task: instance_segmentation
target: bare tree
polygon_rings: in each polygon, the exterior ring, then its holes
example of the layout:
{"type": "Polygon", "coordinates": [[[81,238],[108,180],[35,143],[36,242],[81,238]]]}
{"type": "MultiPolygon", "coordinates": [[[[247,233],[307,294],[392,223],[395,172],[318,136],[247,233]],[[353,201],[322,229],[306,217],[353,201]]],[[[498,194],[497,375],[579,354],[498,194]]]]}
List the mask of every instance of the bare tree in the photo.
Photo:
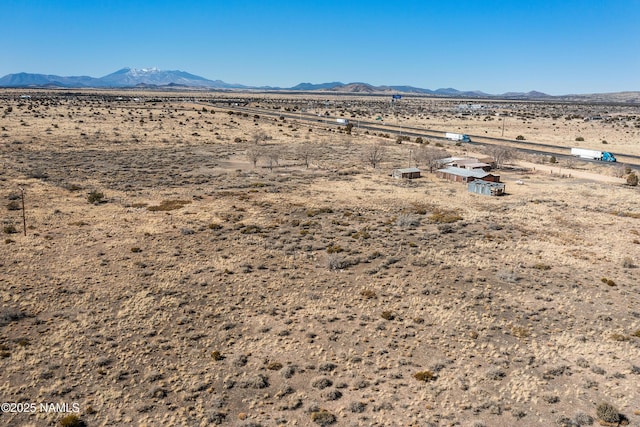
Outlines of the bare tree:
{"type": "Polygon", "coordinates": [[[258,161],[263,154],[261,149],[257,146],[251,146],[253,147],[249,147],[246,151],[246,155],[248,159],[248,160],[252,162],[254,168],[255,168],[258,161]]]}
{"type": "Polygon", "coordinates": [[[574,169],[576,165],[576,159],[572,157],[568,157],[565,161],[565,167],[570,169],[574,169]]]}
{"type": "Polygon", "coordinates": [[[267,153],[266,157],[267,161],[267,167],[268,165],[270,171],[272,171],[274,166],[278,165],[279,160],[280,156],[280,149],[276,147],[272,147],[267,153]]]}
{"type": "Polygon", "coordinates": [[[497,145],[490,145],[485,147],[484,151],[488,155],[493,159],[496,168],[500,168],[504,165],[506,161],[513,159],[515,156],[514,150],[508,147],[497,145]]]}
{"type": "Polygon", "coordinates": [[[619,178],[623,178],[627,173],[624,166],[621,165],[614,168],[613,171],[614,176],[619,178]]]}
{"type": "Polygon", "coordinates": [[[430,172],[433,172],[434,169],[440,166],[440,160],[445,158],[449,156],[448,152],[442,149],[437,148],[433,147],[423,146],[417,150],[416,155],[416,163],[421,163],[428,167],[430,172]]]}
{"type": "Polygon", "coordinates": [[[296,157],[304,163],[306,168],[309,168],[310,161],[315,155],[315,147],[311,146],[307,141],[298,146],[296,150],[296,157]]]}
{"type": "Polygon", "coordinates": [[[265,141],[269,139],[269,138],[268,134],[264,131],[263,130],[259,130],[253,134],[251,139],[254,144],[259,145],[260,143],[265,141]]]}
{"type": "Polygon", "coordinates": [[[365,153],[365,160],[375,169],[379,163],[383,160],[386,154],[386,147],[380,143],[376,143],[378,144],[371,145],[365,153]]]}

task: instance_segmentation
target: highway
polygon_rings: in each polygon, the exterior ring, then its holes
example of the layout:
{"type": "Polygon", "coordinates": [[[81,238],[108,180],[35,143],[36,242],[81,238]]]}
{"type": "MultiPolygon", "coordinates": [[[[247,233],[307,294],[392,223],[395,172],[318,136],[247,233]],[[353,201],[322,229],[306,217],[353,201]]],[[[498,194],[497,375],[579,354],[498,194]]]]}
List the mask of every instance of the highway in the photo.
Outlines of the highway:
{"type": "MultiPolygon", "coordinates": [[[[524,153],[538,155],[554,156],[558,159],[572,159],[576,161],[592,162],[609,166],[627,166],[636,167],[640,166],[640,155],[626,155],[613,153],[618,161],[614,163],[586,160],[569,155],[571,147],[564,147],[530,141],[523,141],[469,134],[471,141],[463,143],[473,146],[494,145],[507,146],[524,153]]],[[[336,121],[336,117],[326,117],[304,112],[290,112],[232,105],[223,107],[213,105],[217,109],[229,111],[230,110],[255,115],[289,119],[304,122],[313,127],[340,126],[336,121]]],[[[354,124],[354,128],[358,129],[399,136],[403,135],[413,137],[419,137],[446,141],[450,143],[455,142],[444,138],[444,131],[425,128],[387,124],[382,124],[372,121],[356,119],[357,120],[348,119],[354,124]]],[[[209,102],[195,102],[198,104],[212,106],[209,102]]]]}

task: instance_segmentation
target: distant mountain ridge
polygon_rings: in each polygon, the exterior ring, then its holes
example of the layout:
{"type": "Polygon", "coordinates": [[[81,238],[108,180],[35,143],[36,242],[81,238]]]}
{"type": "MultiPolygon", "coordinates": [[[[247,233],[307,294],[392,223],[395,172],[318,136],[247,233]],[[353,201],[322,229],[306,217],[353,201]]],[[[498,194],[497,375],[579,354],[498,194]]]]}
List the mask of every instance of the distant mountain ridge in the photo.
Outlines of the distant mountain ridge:
{"type": "Polygon", "coordinates": [[[140,85],[149,86],[179,86],[218,89],[243,89],[248,87],[243,85],[226,83],[220,80],[211,80],[182,71],[165,71],[154,68],[135,69],[131,68],[124,68],[115,72],[99,78],[84,76],[74,76],[66,77],[54,75],[20,73],[6,75],[0,79],[0,87],[51,87],[74,88],[118,88],[135,87],[140,85]]]}
{"type": "Polygon", "coordinates": [[[64,76],[24,73],[8,74],[0,79],[0,87],[24,88],[171,88],[270,90],[281,90],[307,92],[326,92],[364,94],[400,93],[407,94],[418,94],[449,97],[518,99],[550,99],[607,102],[621,102],[640,103],[640,92],[622,92],[616,93],[552,96],[538,91],[522,92],[510,92],[494,95],[479,91],[462,91],[452,88],[442,88],[433,90],[404,85],[374,86],[367,83],[357,82],[350,83],[332,82],[316,84],[304,83],[288,88],[266,86],[260,87],[232,84],[219,80],[211,80],[180,70],[165,71],[154,68],[124,68],[99,78],[87,76],[64,76]]]}

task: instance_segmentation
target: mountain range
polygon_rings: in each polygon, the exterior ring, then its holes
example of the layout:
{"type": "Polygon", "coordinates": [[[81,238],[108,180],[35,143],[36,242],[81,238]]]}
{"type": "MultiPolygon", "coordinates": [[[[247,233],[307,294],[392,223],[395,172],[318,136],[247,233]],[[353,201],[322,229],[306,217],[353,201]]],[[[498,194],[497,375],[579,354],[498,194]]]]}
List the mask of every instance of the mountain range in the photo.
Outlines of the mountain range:
{"type": "MultiPolygon", "coordinates": [[[[558,97],[535,91],[525,93],[521,92],[510,92],[502,94],[490,94],[480,91],[462,91],[452,88],[443,88],[432,90],[403,85],[391,86],[375,86],[360,82],[350,83],[334,82],[317,84],[303,83],[287,88],[264,86],[258,87],[227,83],[220,80],[211,80],[183,71],[166,71],[155,68],[124,68],[115,72],[99,78],[87,76],[64,76],[24,73],[8,74],[0,79],[0,87],[27,88],[183,88],[210,89],[278,90],[283,91],[357,93],[367,94],[392,93],[419,94],[449,97],[518,99],[568,99],[573,97],[579,99],[595,97],[600,100],[610,98],[609,94],[569,95],[558,97]]],[[[624,102],[640,102],[640,92],[625,92],[624,102]]]]}
{"type": "Polygon", "coordinates": [[[154,68],[135,69],[131,68],[124,68],[100,78],[85,76],[64,76],[24,73],[8,74],[0,79],[0,87],[50,87],[73,88],[121,88],[141,86],[178,86],[225,89],[236,88],[247,88],[242,85],[229,84],[219,80],[214,81],[182,71],[165,71],[154,68]]]}

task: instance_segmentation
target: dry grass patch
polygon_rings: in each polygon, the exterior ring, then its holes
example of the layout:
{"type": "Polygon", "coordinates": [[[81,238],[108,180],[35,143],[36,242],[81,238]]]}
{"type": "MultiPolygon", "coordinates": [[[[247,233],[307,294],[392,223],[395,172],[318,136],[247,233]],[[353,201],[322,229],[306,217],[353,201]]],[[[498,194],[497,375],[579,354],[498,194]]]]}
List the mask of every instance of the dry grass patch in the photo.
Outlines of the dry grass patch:
{"type": "MultiPolygon", "coordinates": [[[[503,170],[505,181],[528,178],[507,199],[479,199],[457,184],[442,182],[430,174],[411,182],[389,179],[390,169],[406,163],[412,144],[388,144],[385,160],[376,171],[363,165],[362,152],[381,137],[354,128],[348,144],[336,128],[316,121],[328,108],[299,96],[241,94],[249,109],[262,105],[259,118],[225,114],[240,94],[192,92],[200,104],[190,104],[182,93],[122,94],[80,92],[74,97],[51,95],[43,102],[19,101],[20,90],[2,99],[14,108],[2,124],[0,143],[3,226],[14,225],[20,234],[22,225],[16,189],[31,170],[47,170],[48,180],[28,180],[27,222],[38,228],[26,236],[0,233],[16,243],[0,245],[0,355],[3,372],[3,394],[10,402],[31,397],[80,396],[88,424],[98,423],[87,405],[96,405],[99,419],[127,425],[339,425],[556,425],[561,415],[568,425],[588,425],[572,415],[581,410],[595,418],[596,404],[610,396],[625,414],[637,408],[640,342],[639,269],[633,268],[640,237],[638,211],[630,188],[540,173],[503,170]],[[280,148],[280,164],[271,175],[265,167],[252,168],[244,153],[253,142],[245,140],[255,131],[278,135],[264,145],[280,148]],[[313,130],[304,141],[277,131],[280,113],[290,122],[309,116],[313,130]],[[295,148],[304,144],[317,149],[308,170],[295,148]],[[85,199],[91,190],[104,191],[111,203],[92,206],[85,199]],[[597,283],[605,275],[619,282],[617,288],[597,283]],[[203,114],[203,103],[209,103],[222,114],[203,114]],[[50,360],[51,351],[75,356],[50,360]],[[628,342],[613,341],[615,331],[628,342]],[[156,97],[175,101],[143,102],[156,97]],[[130,411],[121,409],[136,400],[130,411]]],[[[565,130],[561,114],[560,129],[533,131],[539,123],[515,125],[517,111],[556,114],[584,106],[485,102],[481,115],[511,114],[505,136],[562,144],[582,134],[586,141],[621,140],[629,154],[640,154],[640,148],[607,129],[577,120],[565,130]]],[[[409,126],[500,137],[502,123],[478,120],[474,112],[462,119],[454,116],[460,101],[411,97],[396,105],[399,121],[409,126]]],[[[365,123],[389,112],[387,97],[344,95],[335,100],[336,114],[365,123]]],[[[6,425],[36,424],[27,414],[2,414],[6,425]]],[[[608,165],[586,164],[582,167],[609,173],[608,165]]],[[[442,141],[456,156],[467,150],[442,141]]],[[[47,420],[57,426],[62,414],[47,420]]]]}
{"type": "Polygon", "coordinates": [[[147,209],[149,211],[170,211],[180,209],[186,205],[191,203],[191,201],[183,200],[163,200],[159,205],[153,206],[148,206],[147,209]]]}
{"type": "Polygon", "coordinates": [[[308,209],[306,213],[307,217],[314,217],[321,214],[326,213],[333,213],[333,209],[331,208],[325,207],[323,208],[316,208],[308,209]]]}
{"type": "Polygon", "coordinates": [[[453,210],[441,209],[442,208],[437,208],[429,215],[428,219],[433,223],[442,224],[447,224],[456,222],[462,220],[463,218],[459,213],[453,210]]]}
{"type": "Polygon", "coordinates": [[[611,211],[610,213],[613,215],[623,217],[627,217],[636,219],[640,219],[640,213],[636,212],[620,211],[611,211]]]}

